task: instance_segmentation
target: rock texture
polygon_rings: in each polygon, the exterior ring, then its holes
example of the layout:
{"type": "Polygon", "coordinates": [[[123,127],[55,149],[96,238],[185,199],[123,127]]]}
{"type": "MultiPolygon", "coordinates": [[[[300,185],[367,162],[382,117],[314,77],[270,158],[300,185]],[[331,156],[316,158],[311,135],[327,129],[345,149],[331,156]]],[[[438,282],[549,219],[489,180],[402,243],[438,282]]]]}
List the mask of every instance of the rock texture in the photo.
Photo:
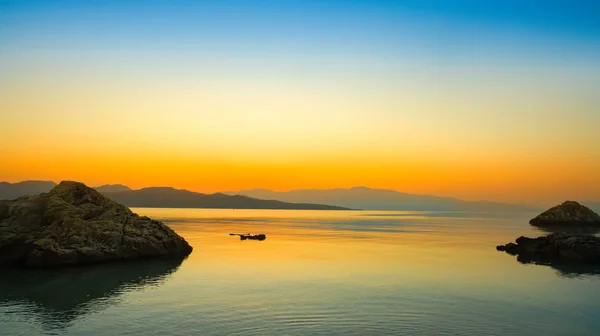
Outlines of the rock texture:
{"type": "Polygon", "coordinates": [[[10,201],[0,201],[0,266],[43,267],[53,267],[162,256],[184,257],[191,253],[192,247],[181,237],[161,222],[137,215],[124,206],[105,197],[95,190],[77,182],[64,181],[47,193],[34,196],[26,196],[10,201]]]}
{"type": "Polygon", "coordinates": [[[600,216],[590,209],[574,201],[567,201],[559,205],[554,207],[544,212],[531,220],[529,224],[536,226],[600,226],[600,216]]]}
{"type": "Polygon", "coordinates": [[[513,243],[497,246],[497,250],[506,252],[512,255],[518,255],[521,261],[542,262],[557,261],[582,263],[591,264],[600,264],[600,238],[589,235],[572,235],[556,233],[536,238],[520,237],[513,243]]]}

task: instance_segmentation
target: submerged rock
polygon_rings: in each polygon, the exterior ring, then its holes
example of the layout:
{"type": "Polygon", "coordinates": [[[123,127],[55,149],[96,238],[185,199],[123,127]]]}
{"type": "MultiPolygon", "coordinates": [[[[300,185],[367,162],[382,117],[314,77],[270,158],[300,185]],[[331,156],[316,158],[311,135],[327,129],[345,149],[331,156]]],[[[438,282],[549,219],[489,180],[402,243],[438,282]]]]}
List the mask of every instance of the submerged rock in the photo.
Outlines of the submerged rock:
{"type": "Polygon", "coordinates": [[[43,267],[53,267],[162,256],[185,257],[191,253],[192,247],[181,237],[161,222],[134,213],[126,207],[107,198],[95,190],[77,182],[64,181],[47,193],[34,196],[27,196],[9,201],[0,201],[0,266],[43,267]]]}
{"type": "Polygon", "coordinates": [[[531,225],[543,227],[579,227],[600,226],[600,216],[590,209],[574,201],[567,201],[546,211],[529,221],[531,225]]]}
{"type": "Polygon", "coordinates": [[[526,261],[540,263],[555,261],[591,264],[600,264],[600,238],[588,235],[573,235],[556,233],[536,238],[520,237],[516,239],[516,243],[510,243],[495,247],[500,251],[504,251],[510,254],[519,256],[520,261],[526,261]]]}

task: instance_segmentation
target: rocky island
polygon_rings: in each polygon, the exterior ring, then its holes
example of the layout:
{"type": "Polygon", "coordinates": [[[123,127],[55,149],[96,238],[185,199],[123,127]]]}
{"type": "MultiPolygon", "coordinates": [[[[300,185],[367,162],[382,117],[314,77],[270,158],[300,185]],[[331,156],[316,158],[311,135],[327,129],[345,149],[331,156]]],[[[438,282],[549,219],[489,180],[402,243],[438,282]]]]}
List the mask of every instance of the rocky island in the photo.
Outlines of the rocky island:
{"type": "Polygon", "coordinates": [[[33,196],[24,196],[11,201],[4,200],[0,201],[0,267],[21,267],[40,268],[87,264],[154,257],[172,257],[183,258],[191,253],[192,247],[180,236],[163,223],[144,216],[139,216],[126,207],[107,198],[95,190],[77,182],[63,181],[49,192],[33,196]]]}
{"type": "Polygon", "coordinates": [[[568,226],[572,227],[577,226],[595,226],[600,227],[600,216],[590,209],[574,201],[567,201],[550,209],[542,213],[536,217],[530,220],[530,224],[536,226],[541,227],[564,226],[568,226]]]}
{"type": "Polygon", "coordinates": [[[497,250],[506,252],[512,255],[517,255],[520,262],[549,263],[557,262],[564,263],[600,264],[600,237],[588,234],[575,234],[571,232],[586,233],[598,232],[593,228],[600,228],[600,216],[588,208],[574,201],[567,201],[544,212],[531,220],[529,224],[554,233],[536,238],[518,237],[515,242],[497,246],[497,250]]]}

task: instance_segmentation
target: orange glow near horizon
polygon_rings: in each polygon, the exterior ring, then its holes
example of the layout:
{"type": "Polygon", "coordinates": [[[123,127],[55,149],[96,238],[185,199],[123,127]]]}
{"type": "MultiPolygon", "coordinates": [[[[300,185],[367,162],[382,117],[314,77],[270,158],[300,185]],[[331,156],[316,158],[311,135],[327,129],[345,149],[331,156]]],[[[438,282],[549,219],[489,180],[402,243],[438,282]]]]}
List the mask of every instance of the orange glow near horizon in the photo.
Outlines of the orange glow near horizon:
{"type": "Polygon", "coordinates": [[[153,63],[137,63],[128,53],[103,59],[80,50],[81,61],[69,55],[48,51],[25,58],[11,59],[5,75],[0,77],[0,181],[45,180],[79,180],[91,186],[118,183],[132,187],[167,186],[201,192],[212,192],[258,188],[278,190],[364,186],[411,193],[458,197],[469,200],[490,200],[550,204],[568,199],[600,201],[600,116],[599,75],[592,66],[449,66],[441,74],[435,65],[380,63],[377,68],[358,61],[334,68],[336,59],[322,59],[323,64],[312,67],[295,66],[243,68],[244,60],[224,60],[218,71],[204,72],[201,67],[211,63],[205,59],[179,65],[161,59],[153,63]]]}
{"type": "Polygon", "coordinates": [[[364,186],[420,194],[430,194],[476,200],[497,200],[533,203],[547,201],[560,201],[559,197],[589,200],[599,199],[600,181],[597,174],[599,168],[591,163],[554,162],[553,158],[530,160],[503,157],[493,158],[424,158],[407,156],[394,159],[370,156],[365,153],[354,153],[355,157],[302,157],[277,160],[254,161],[232,158],[228,160],[222,157],[202,158],[202,152],[186,157],[172,153],[146,153],[125,148],[121,150],[89,152],[75,150],[69,152],[34,149],[30,152],[16,150],[1,160],[7,163],[0,170],[0,180],[14,182],[30,179],[59,181],[64,180],[77,180],[92,186],[120,183],[135,189],[152,186],[168,186],[206,193],[258,188],[278,190],[364,186]]]}

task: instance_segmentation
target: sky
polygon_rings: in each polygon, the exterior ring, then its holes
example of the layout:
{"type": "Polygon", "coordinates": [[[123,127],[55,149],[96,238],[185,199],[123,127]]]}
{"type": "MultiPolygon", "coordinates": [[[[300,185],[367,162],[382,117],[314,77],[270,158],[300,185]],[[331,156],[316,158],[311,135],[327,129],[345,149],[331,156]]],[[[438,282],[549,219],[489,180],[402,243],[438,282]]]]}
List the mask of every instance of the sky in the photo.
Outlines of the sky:
{"type": "Polygon", "coordinates": [[[600,201],[600,3],[596,1],[471,0],[347,1],[60,1],[0,1],[0,181],[43,180],[77,180],[92,185],[122,183],[134,188],[162,185],[202,192],[259,188],[279,190],[365,186],[422,194],[541,204],[554,203],[567,199],[600,201]]]}

